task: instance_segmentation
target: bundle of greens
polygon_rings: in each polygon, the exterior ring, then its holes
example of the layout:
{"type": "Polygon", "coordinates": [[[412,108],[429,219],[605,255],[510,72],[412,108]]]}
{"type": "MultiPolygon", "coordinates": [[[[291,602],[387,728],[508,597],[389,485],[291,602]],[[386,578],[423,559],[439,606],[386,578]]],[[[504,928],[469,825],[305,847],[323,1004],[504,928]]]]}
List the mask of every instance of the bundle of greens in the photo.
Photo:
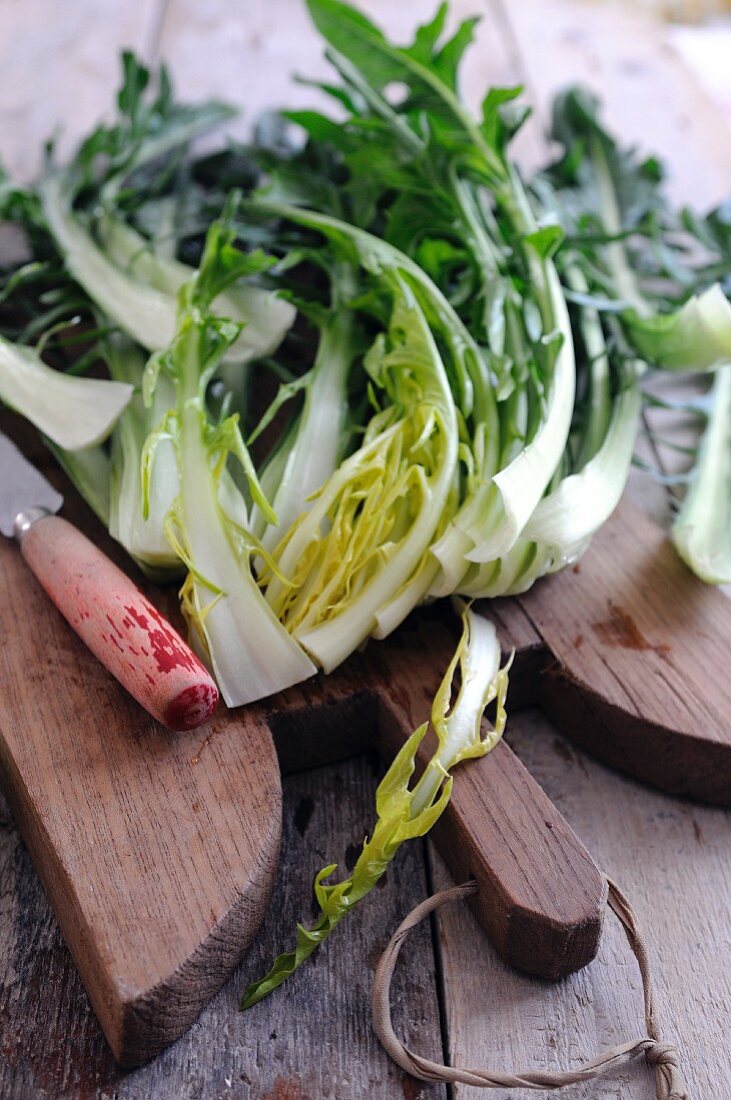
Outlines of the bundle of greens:
{"type": "MultiPolygon", "coordinates": [[[[4,273],[0,285],[0,398],[38,426],[83,495],[137,562],[158,579],[183,577],[181,600],[194,645],[213,669],[228,706],[244,704],[338,665],[369,638],[385,638],[423,601],[455,594],[470,598],[515,594],[580,557],[620,499],[630,466],[648,379],[655,370],[717,372],[711,400],[696,408],[708,422],[673,536],[690,568],[712,582],[731,579],[731,332],[731,223],[722,210],[706,218],[670,210],[662,197],[659,166],[619,147],[601,125],[594,100],[581,90],[568,91],[555,104],[554,134],[563,154],[526,185],[510,155],[510,141],[526,116],[518,89],[490,88],[474,118],[459,97],[458,69],[476,22],[469,19],[448,36],[446,5],[401,48],[342,0],[307,0],[340,83],[319,85],[336,105],[336,117],[304,110],[261,122],[253,142],[198,157],[193,140],[228,120],[231,109],[215,102],[192,108],[176,104],[164,69],[153,96],[148,71],[127,54],[117,123],[94,130],[66,168],[49,161],[40,183],[27,190],[0,182],[0,214],[26,230],[32,259],[4,273]]],[[[252,1004],[287,976],[374,885],[404,839],[426,833],[449,799],[449,771],[458,761],[488,751],[503,731],[506,676],[493,628],[463,608],[463,638],[432,709],[439,748],[420,781],[409,787],[423,726],[412,736],[378,788],[376,826],[350,879],[334,887],[315,881],[322,917],[247,995],[252,1004]],[[480,733],[483,711],[496,700],[494,730],[480,733]],[[462,686],[450,710],[451,684],[459,664],[462,686]]]]}
{"type": "MultiPolygon", "coordinates": [[[[555,99],[552,135],[564,148],[563,156],[532,182],[537,200],[554,212],[567,233],[560,264],[568,296],[582,311],[581,331],[602,326],[607,344],[626,380],[625,401],[642,398],[641,380],[652,382],[652,368],[689,372],[715,372],[708,397],[673,403],[707,423],[690,466],[684,473],[670,477],[657,470],[662,480],[688,486],[671,532],[678,552],[697,575],[711,583],[731,583],[731,429],[727,383],[731,324],[728,299],[731,250],[728,207],[723,207],[702,218],[690,211],[673,211],[662,194],[662,168],[654,158],[641,161],[633,150],[621,149],[600,124],[597,101],[583,89],[571,89],[555,99]]],[[[607,392],[600,384],[591,386],[590,400],[609,417],[607,392]]],[[[644,397],[648,406],[661,404],[649,385],[644,397]]]]}

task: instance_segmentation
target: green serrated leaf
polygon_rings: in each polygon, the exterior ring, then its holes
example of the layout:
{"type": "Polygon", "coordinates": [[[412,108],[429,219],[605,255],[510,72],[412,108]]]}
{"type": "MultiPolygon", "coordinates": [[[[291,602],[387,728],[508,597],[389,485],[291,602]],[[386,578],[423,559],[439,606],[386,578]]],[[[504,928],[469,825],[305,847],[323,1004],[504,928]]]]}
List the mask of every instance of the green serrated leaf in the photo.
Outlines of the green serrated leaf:
{"type": "Polygon", "coordinates": [[[554,256],[564,239],[564,229],[559,225],[553,224],[543,226],[534,232],[527,235],[524,239],[538,254],[544,261],[554,256]]]}

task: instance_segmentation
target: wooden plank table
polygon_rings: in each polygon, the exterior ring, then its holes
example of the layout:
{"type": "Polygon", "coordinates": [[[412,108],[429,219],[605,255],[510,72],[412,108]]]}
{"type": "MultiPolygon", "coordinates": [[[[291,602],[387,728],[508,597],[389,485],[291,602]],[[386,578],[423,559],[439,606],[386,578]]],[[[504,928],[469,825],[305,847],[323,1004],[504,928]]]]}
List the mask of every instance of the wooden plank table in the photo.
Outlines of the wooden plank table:
{"type": "MultiPolygon", "coordinates": [[[[362,758],[286,778],[283,859],[270,913],[246,960],[189,1033],[151,1064],[126,1075],[115,1066],[9,813],[0,813],[0,1096],[21,1100],[39,1097],[280,1100],[436,1099],[447,1092],[406,1077],[383,1053],[370,1027],[369,995],[373,966],[391,931],[410,907],[450,879],[429,843],[412,843],[400,856],[378,889],[317,958],[273,996],[243,1017],[236,1012],[239,993],[291,939],[295,920],[309,917],[312,874],[328,860],[350,866],[371,821],[378,762],[362,758]]],[[[140,0],[76,0],[61,7],[49,0],[0,0],[0,155],[11,171],[27,177],[37,170],[41,140],[62,121],[66,148],[109,102],[118,77],[117,50],[127,44],[152,61],[165,57],[185,98],[215,94],[245,105],[249,119],[268,104],[312,102],[312,92],[289,83],[289,72],[322,72],[317,39],[298,0],[140,0]]],[[[509,720],[509,741],[603,866],[622,885],[635,904],[655,967],[664,1034],[680,1041],[690,1095],[696,1100],[722,1100],[731,1082],[731,881],[728,814],[663,796],[597,764],[567,744],[538,713],[523,713],[509,720]]],[[[562,0],[457,0],[456,15],[483,13],[478,43],[467,66],[466,92],[473,101],[487,82],[527,84],[538,115],[517,145],[524,164],[535,164],[543,153],[541,130],[552,90],[571,79],[586,79],[606,98],[609,123],[672,164],[672,195],[704,206],[725,196],[731,181],[731,144],[725,122],[651,25],[622,5],[562,0]]],[[[601,1048],[641,1033],[639,979],[620,932],[610,920],[599,957],[588,969],[555,986],[514,974],[501,963],[467,910],[452,907],[410,937],[394,986],[395,1026],[418,1051],[456,1063],[519,1068],[568,1068],[601,1048]]],[[[567,1100],[652,1100],[650,1073],[638,1065],[624,1076],[566,1090],[567,1100]]],[[[363,6],[396,35],[405,36],[426,8],[419,0],[366,0],[363,6]]],[[[634,475],[629,489],[657,518],[667,518],[667,496],[644,477],[634,475]]],[[[512,1100],[529,1100],[534,1092],[510,1092],[512,1100]]],[[[458,1100],[471,1092],[459,1085],[451,1093],[458,1100]]]]}

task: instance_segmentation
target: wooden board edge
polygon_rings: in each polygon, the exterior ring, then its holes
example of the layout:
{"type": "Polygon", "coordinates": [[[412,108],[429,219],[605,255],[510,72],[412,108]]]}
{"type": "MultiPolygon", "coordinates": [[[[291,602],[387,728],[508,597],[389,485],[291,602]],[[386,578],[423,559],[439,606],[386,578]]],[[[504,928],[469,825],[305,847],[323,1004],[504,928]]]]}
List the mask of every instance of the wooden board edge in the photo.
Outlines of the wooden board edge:
{"type": "Polygon", "coordinates": [[[33,804],[18,795],[23,789],[22,779],[0,736],[0,781],[15,821],[30,856],[113,1055],[122,1068],[130,1069],[145,1063],[180,1037],[194,1022],[242,958],[261,924],[276,878],[282,830],[281,782],[277,784],[274,812],[270,815],[270,828],[262,854],[248,880],[247,889],[212,926],[208,935],[185,961],[156,986],[149,990],[125,989],[104,978],[108,970],[96,952],[70,878],[33,804]],[[212,968],[210,944],[216,940],[218,965],[212,968]]]}
{"type": "Polygon", "coordinates": [[[721,807],[731,807],[731,744],[705,738],[702,729],[702,715],[698,716],[699,729],[691,732],[649,723],[628,711],[605,700],[590,686],[557,665],[541,678],[541,707],[544,713],[570,740],[602,762],[629,776],[670,794],[721,807]]]}

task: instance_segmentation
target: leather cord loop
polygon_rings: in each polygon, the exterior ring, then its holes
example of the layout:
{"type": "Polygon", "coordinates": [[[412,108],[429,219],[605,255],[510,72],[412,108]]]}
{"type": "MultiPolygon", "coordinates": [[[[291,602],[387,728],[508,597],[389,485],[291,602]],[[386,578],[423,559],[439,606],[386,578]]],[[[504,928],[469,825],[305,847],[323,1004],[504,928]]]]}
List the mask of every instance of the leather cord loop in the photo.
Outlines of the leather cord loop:
{"type": "Polygon", "coordinates": [[[444,905],[477,892],[477,882],[471,881],[436,894],[412,910],[393,935],[376,968],[372,997],[374,1027],[384,1047],[397,1064],[415,1077],[428,1081],[465,1084],[483,1088],[521,1088],[551,1090],[595,1079],[611,1070],[618,1069],[642,1055],[655,1072],[656,1100],[690,1100],[678,1066],[678,1055],[675,1046],[661,1040],[655,1016],[653,992],[646,949],[630,904],[613,881],[608,879],[608,905],[621,922],[629,944],[637,960],[642,978],[647,1036],[615,1046],[577,1069],[565,1071],[527,1071],[514,1073],[446,1066],[423,1057],[405,1047],[393,1030],[390,1007],[390,988],[392,976],[403,942],[413,928],[432,912],[444,905]]]}

